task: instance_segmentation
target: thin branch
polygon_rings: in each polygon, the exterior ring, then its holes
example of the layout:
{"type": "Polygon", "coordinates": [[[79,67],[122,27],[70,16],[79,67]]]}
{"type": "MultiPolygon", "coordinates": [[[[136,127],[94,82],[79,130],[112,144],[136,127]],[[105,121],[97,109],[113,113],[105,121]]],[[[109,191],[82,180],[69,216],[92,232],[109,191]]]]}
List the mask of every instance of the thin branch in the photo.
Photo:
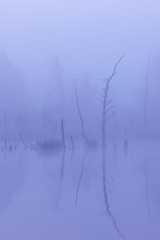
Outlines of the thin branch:
{"type": "Polygon", "coordinates": [[[27,145],[24,140],[22,136],[21,132],[20,130],[19,135],[20,139],[22,143],[25,147],[26,149],[27,147],[27,145]]]}
{"type": "Polygon", "coordinates": [[[112,101],[113,103],[113,99],[111,99],[106,102],[106,106],[109,105],[112,101]]]}
{"type": "Polygon", "coordinates": [[[88,138],[87,138],[85,133],[84,122],[80,109],[79,103],[77,90],[75,88],[76,102],[78,111],[81,123],[82,129],[82,135],[86,142],[88,142],[88,138]]]}
{"type": "Polygon", "coordinates": [[[106,114],[112,110],[113,108],[117,107],[117,105],[113,105],[105,111],[106,113],[106,114]]]}
{"type": "Polygon", "coordinates": [[[74,150],[75,146],[74,141],[72,136],[70,136],[71,146],[72,146],[72,150],[74,150]]]}
{"type": "Polygon", "coordinates": [[[61,179],[63,179],[64,173],[65,157],[65,149],[63,149],[62,157],[61,170],[61,179]]]}
{"type": "Polygon", "coordinates": [[[117,68],[120,63],[125,56],[124,54],[117,62],[114,67],[112,74],[110,76],[107,80],[107,82],[109,82],[110,84],[110,82],[113,78],[116,73],[117,68]]]}
{"type": "Polygon", "coordinates": [[[96,97],[96,101],[97,100],[103,104],[103,100],[99,98],[96,97]]]}
{"type": "Polygon", "coordinates": [[[65,141],[64,128],[64,121],[65,120],[61,119],[61,127],[62,141],[63,147],[65,150],[66,146],[65,141]]]}
{"type": "Polygon", "coordinates": [[[110,116],[105,119],[105,122],[108,122],[113,116],[113,112],[110,116]]]}
{"type": "Polygon", "coordinates": [[[149,54],[148,62],[147,65],[147,69],[145,79],[145,86],[144,101],[144,127],[146,127],[147,121],[147,111],[148,97],[148,86],[149,76],[150,62],[151,58],[151,54],[149,54]]]}

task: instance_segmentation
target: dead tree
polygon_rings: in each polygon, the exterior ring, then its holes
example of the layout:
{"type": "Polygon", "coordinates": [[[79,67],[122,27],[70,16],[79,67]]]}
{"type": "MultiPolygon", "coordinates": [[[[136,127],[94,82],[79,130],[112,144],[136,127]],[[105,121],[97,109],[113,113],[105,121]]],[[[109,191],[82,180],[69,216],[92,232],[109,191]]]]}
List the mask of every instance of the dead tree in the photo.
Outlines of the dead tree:
{"type": "Polygon", "coordinates": [[[5,141],[4,139],[5,145],[5,151],[7,148],[7,110],[5,107],[4,116],[4,122],[5,136],[5,141]]]}
{"type": "Polygon", "coordinates": [[[146,131],[147,119],[147,112],[148,98],[148,86],[149,76],[150,62],[151,58],[151,54],[149,54],[148,62],[147,64],[147,68],[145,80],[145,86],[144,101],[144,128],[146,131]]]}
{"type": "Polygon", "coordinates": [[[60,106],[62,111],[65,105],[65,95],[63,83],[63,74],[59,61],[58,57],[56,55],[54,63],[55,71],[55,76],[57,81],[57,85],[59,89],[58,92],[59,90],[59,95],[61,96],[60,101],[60,106]]]}
{"type": "Polygon", "coordinates": [[[61,173],[61,178],[63,178],[64,172],[65,157],[66,145],[65,141],[64,126],[64,121],[65,120],[61,119],[61,126],[62,140],[63,151],[62,158],[61,173]]]}
{"type": "Polygon", "coordinates": [[[77,108],[79,116],[81,123],[82,131],[82,135],[85,141],[85,143],[89,144],[87,143],[89,142],[87,137],[85,131],[84,121],[81,113],[79,102],[77,90],[75,89],[76,100],[77,108]]]}
{"type": "Polygon", "coordinates": [[[102,177],[103,189],[104,199],[105,203],[106,211],[108,215],[112,221],[115,228],[117,232],[120,236],[123,240],[124,239],[124,235],[122,233],[119,228],[116,220],[110,208],[109,200],[108,196],[107,187],[106,165],[106,132],[107,124],[109,120],[112,116],[112,112],[110,115],[111,110],[117,105],[112,104],[114,100],[110,99],[109,98],[109,94],[110,84],[114,77],[116,73],[117,68],[120,63],[124,57],[125,56],[122,56],[115,65],[112,73],[108,78],[104,79],[103,80],[104,86],[103,91],[104,89],[104,95],[103,93],[102,99],[98,99],[102,104],[102,118],[101,122],[102,126],[101,125],[102,143],[102,177]]]}
{"type": "Polygon", "coordinates": [[[63,179],[64,174],[65,160],[65,154],[66,152],[64,148],[63,150],[62,157],[61,170],[61,179],[63,179]]]}
{"type": "Polygon", "coordinates": [[[124,151],[126,156],[128,151],[128,146],[127,133],[127,128],[125,123],[124,126],[124,151]]]}
{"type": "Polygon", "coordinates": [[[71,146],[72,146],[71,149],[73,151],[75,147],[74,141],[72,135],[70,136],[71,146]]]}
{"type": "Polygon", "coordinates": [[[65,120],[61,119],[61,127],[62,139],[62,143],[64,150],[66,147],[65,141],[64,128],[64,121],[65,120]]]}

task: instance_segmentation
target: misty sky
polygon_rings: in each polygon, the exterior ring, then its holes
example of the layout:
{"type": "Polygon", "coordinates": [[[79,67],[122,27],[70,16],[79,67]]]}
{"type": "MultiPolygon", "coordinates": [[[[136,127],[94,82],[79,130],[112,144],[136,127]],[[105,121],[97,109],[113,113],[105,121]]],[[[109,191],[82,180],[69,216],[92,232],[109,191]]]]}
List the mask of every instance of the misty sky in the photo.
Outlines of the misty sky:
{"type": "Polygon", "coordinates": [[[98,1],[84,0],[60,0],[48,0],[44,1],[30,0],[0,0],[0,31],[1,35],[0,42],[0,51],[5,51],[11,59],[18,70],[24,74],[29,83],[40,83],[40,79],[44,77],[47,73],[51,58],[57,55],[67,70],[74,73],[82,74],[89,73],[94,82],[110,73],[113,65],[119,56],[125,54],[126,58],[120,69],[121,82],[127,90],[126,95],[130,96],[134,86],[139,88],[143,87],[143,82],[145,75],[147,60],[150,50],[153,56],[159,52],[159,44],[160,40],[159,27],[160,18],[159,13],[160,6],[159,1],[153,0],[142,1],[136,0],[133,1],[129,0],[102,0],[98,1]],[[132,90],[129,90],[131,86],[132,90]]]}
{"type": "Polygon", "coordinates": [[[160,233],[159,229],[160,217],[160,164],[159,160],[160,152],[160,114],[159,110],[160,92],[160,0],[0,0],[0,153],[0,240],[7,239],[15,240],[36,239],[43,240],[84,239],[122,239],[123,235],[128,239],[158,240],[160,233]],[[126,55],[116,69],[116,73],[113,78],[107,78],[113,72],[113,68],[122,55],[126,55]],[[149,56],[151,56],[148,74],[146,74],[149,56]]]}

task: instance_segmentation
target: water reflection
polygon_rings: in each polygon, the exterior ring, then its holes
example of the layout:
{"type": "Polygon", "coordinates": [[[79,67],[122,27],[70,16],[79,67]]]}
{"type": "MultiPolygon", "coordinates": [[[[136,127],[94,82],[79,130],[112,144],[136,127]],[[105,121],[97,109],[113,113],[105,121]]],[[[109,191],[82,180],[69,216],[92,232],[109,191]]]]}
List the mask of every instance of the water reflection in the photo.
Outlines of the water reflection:
{"type": "MultiPolygon", "coordinates": [[[[60,226],[64,224],[68,226],[81,227],[84,233],[83,238],[87,240],[91,236],[90,227],[95,232],[91,239],[98,240],[99,232],[103,232],[102,238],[119,239],[115,231],[107,216],[101,215],[104,209],[104,204],[102,196],[101,173],[98,168],[101,164],[101,153],[99,149],[96,151],[87,153],[85,148],[75,148],[73,152],[69,149],[59,152],[45,154],[44,152],[32,151],[18,146],[17,151],[5,151],[0,153],[0,211],[4,213],[0,217],[2,228],[7,226],[9,219],[13,218],[15,211],[19,213],[19,217],[15,218],[15,223],[22,225],[25,230],[30,223],[25,220],[29,218],[34,228],[34,232],[39,234],[39,239],[42,240],[40,232],[44,236],[49,230],[51,235],[46,239],[57,238],[56,232],[59,232],[59,239],[66,239],[60,234],[61,230],[60,226]],[[51,231],[47,228],[54,223],[58,230],[51,231]],[[77,208],[74,205],[78,203],[77,208]],[[100,191],[101,195],[97,195],[100,191]],[[2,221],[5,217],[6,221],[2,221]]],[[[118,222],[120,222],[125,236],[132,240],[137,233],[137,239],[153,239],[154,233],[158,233],[158,224],[160,220],[160,205],[158,200],[160,195],[159,189],[160,183],[159,171],[160,173],[159,160],[160,154],[159,145],[152,145],[130,143],[127,155],[124,154],[124,147],[123,143],[116,142],[116,150],[113,146],[113,143],[108,144],[107,151],[107,189],[109,196],[110,206],[118,222]],[[148,216],[148,212],[146,204],[147,194],[149,194],[149,205],[152,215],[152,225],[149,225],[148,216]],[[147,157],[147,165],[144,166],[144,156],[147,157]],[[140,231],[146,228],[146,232],[140,231]],[[152,236],[152,238],[147,238],[147,236],[152,236]],[[142,228],[138,229],[141,224],[142,228]]],[[[33,239],[31,230],[29,230],[29,238],[33,239]]],[[[16,239],[12,231],[13,237],[9,239],[16,239]]],[[[75,235],[71,237],[76,240],[76,232],[75,235]]],[[[2,230],[0,230],[0,235],[2,235],[2,230]]]]}
{"type": "Polygon", "coordinates": [[[12,201],[15,195],[19,195],[24,187],[25,183],[25,167],[21,162],[22,157],[23,159],[22,153],[18,153],[14,152],[11,151],[10,146],[7,152],[6,150],[0,154],[0,202],[0,208],[1,210],[5,210],[12,201]]]}

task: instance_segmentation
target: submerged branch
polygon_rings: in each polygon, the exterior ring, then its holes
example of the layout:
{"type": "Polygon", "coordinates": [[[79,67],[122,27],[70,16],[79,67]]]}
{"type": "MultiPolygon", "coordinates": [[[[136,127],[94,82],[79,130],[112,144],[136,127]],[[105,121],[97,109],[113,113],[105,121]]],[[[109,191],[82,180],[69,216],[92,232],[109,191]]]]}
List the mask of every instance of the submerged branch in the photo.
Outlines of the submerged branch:
{"type": "Polygon", "coordinates": [[[145,182],[145,190],[146,196],[147,208],[149,220],[151,223],[151,212],[150,208],[149,193],[149,185],[148,181],[147,166],[145,161],[144,164],[144,168],[145,182]]]}
{"type": "Polygon", "coordinates": [[[106,181],[107,183],[106,174],[106,150],[107,149],[103,148],[103,152],[102,161],[103,159],[102,165],[103,163],[102,167],[102,171],[103,185],[103,189],[105,204],[107,213],[111,220],[113,224],[115,229],[122,239],[125,239],[124,235],[122,233],[119,228],[116,220],[110,209],[108,195],[107,190],[107,186],[106,181]]]}
{"type": "Polygon", "coordinates": [[[78,182],[76,193],[75,204],[77,207],[79,192],[80,186],[82,178],[84,171],[84,164],[86,159],[88,155],[88,153],[86,153],[83,158],[82,161],[82,166],[80,176],[78,182]]]}

